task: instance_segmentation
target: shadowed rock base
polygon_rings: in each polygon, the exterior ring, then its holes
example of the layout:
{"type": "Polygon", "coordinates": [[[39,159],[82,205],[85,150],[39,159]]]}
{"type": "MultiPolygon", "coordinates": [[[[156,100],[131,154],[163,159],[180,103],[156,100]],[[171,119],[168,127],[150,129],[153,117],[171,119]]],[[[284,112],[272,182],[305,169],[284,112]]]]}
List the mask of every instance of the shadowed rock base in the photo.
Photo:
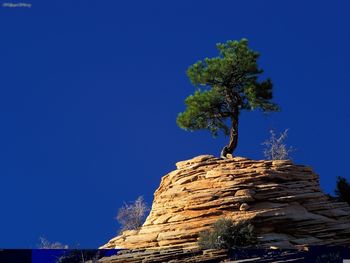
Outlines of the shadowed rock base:
{"type": "Polygon", "coordinates": [[[185,249],[173,249],[143,250],[132,250],[122,251],[115,256],[100,259],[99,262],[103,263],[123,263],[130,262],[128,263],[149,262],[170,262],[174,263],[181,262],[219,262],[223,260],[228,258],[228,250],[206,250],[202,251],[198,249],[187,250],[185,249]]]}
{"type": "Polygon", "coordinates": [[[271,249],[252,249],[218,250],[205,250],[193,249],[189,250],[183,249],[173,249],[143,250],[127,250],[119,252],[117,255],[100,259],[98,262],[105,263],[123,263],[166,262],[176,263],[185,262],[224,262],[241,263],[246,262],[263,263],[292,262],[296,263],[307,262],[317,262],[321,263],[328,262],[343,262],[344,259],[350,259],[350,247],[338,247],[330,246],[326,247],[322,246],[317,246],[306,249],[273,250],[271,249]]]}

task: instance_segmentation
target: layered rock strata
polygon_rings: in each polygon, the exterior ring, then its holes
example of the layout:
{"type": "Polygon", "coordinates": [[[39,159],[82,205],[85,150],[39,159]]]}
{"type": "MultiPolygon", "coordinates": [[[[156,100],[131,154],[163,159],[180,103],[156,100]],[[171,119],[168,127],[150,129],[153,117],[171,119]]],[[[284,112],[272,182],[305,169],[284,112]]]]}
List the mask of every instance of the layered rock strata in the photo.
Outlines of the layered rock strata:
{"type": "MultiPolygon", "coordinates": [[[[263,263],[292,262],[296,263],[305,262],[341,262],[342,260],[350,257],[349,249],[345,247],[314,247],[310,250],[306,249],[299,250],[295,249],[281,250],[277,249],[234,249],[230,250],[222,249],[215,250],[187,249],[176,248],[160,249],[126,250],[121,250],[115,255],[102,258],[97,261],[100,263],[153,263],[157,262],[180,263],[219,263],[223,262],[228,263],[241,263],[245,262],[254,263],[263,263]]],[[[94,261],[87,261],[87,263],[94,263],[94,261]]]]}
{"type": "Polygon", "coordinates": [[[290,248],[307,245],[339,245],[350,244],[350,208],[346,203],[332,202],[320,189],[318,176],[308,167],[301,165],[296,165],[287,160],[254,160],[238,157],[224,160],[208,155],[202,155],[186,161],[178,162],[176,170],[171,172],[163,177],[159,187],[155,193],[151,211],[142,227],[138,230],[124,231],[123,234],[112,239],[101,248],[145,249],[150,248],[184,248],[189,249],[197,247],[198,232],[209,228],[217,220],[222,217],[230,218],[235,221],[250,219],[255,226],[260,247],[269,247],[290,248]]]}
{"type": "MultiPolygon", "coordinates": [[[[229,251],[225,250],[210,250],[190,249],[190,250],[178,248],[171,248],[169,249],[161,249],[153,250],[155,249],[139,250],[126,250],[120,251],[117,255],[103,258],[99,259],[99,263],[135,263],[158,262],[185,263],[195,263],[193,262],[210,263],[221,262],[229,258],[229,251]]],[[[93,263],[92,261],[87,263],[93,263]]]]}

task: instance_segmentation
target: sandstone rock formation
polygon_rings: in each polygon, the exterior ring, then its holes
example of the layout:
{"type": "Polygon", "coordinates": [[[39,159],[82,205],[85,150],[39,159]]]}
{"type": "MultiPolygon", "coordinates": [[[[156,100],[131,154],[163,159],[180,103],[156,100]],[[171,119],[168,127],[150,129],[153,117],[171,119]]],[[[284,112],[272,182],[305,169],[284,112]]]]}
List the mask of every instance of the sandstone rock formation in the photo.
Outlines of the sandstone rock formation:
{"type": "MultiPolygon", "coordinates": [[[[292,262],[296,263],[305,262],[341,262],[341,259],[349,258],[350,255],[346,247],[314,247],[309,250],[305,250],[290,249],[286,250],[266,249],[236,249],[232,250],[222,249],[214,249],[202,250],[198,248],[196,249],[171,248],[165,249],[147,249],[125,250],[121,250],[115,255],[102,258],[97,261],[100,263],[157,263],[161,262],[176,263],[224,263],[240,263],[244,262],[255,263],[263,263],[292,262]]],[[[95,263],[95,261],[87,261],[87,263],[95,263]]]]}
{"type": "MultiPolygon", "coordinates": [[[[160,249],[130,250],[122,250],[116,255],[99,259],[98,263],[141,263],[160,262],[183,263],[192,263],[196,262],[206,263],[221,262],[229,258],[230,256],[228,251],[223,249],[219,250],[208,250],[192,249],[188,250],[180,248],[170,248],[168,249],[160,249]]],[[[93,263],[91,260],[87,263],[93,263]]]]}
{"type": "Polygon", "coordinates": [[[124,231],[123,234],[112,239],[100,248],[123,248],[127,249],[168,248],[196,249],[199,232],[208,228],[218,219],[222,217],[231,218],[235,221],[250,219],[255,226],[258,234],[260,246],[265,248],[270,247],[289,248],[306,245],[350,245],[350,207],[345,203],[331,201],[320,189],[318,176],[308,167],[294,164],[289,160],[269,161],[264,160],[258,161],[237,157],[230,159],[222,160],[209,155],[202,155],[189,160],[176,163],[177,170],[171,172],[163,177],[159,187],[155,192],[152,208],[150,213],[140,230],[124,231]]]}

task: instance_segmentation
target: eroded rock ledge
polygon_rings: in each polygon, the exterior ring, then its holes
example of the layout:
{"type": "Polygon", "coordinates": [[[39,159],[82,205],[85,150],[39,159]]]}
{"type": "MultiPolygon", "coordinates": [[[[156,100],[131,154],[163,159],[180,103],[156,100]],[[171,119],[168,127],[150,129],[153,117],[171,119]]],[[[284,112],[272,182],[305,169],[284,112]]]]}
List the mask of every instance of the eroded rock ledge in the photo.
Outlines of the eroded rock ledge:
{"type": "Polygon", "coordinates": [[[319,178],[310,167],[295,164],[287,160],[272,161],[262,160],[254,160],[238,157],[224,160],[216,158],[210,155],[202,155],[189,160],[176,163],[177,170],[171,172],[163,177],[159,187],[155,193],[151,211],[144,224],[140,230],[124,231],[123,234],[112,239],[100,248],[151,249],[181,248],[192,249],[197,247],[198,233],[207,228],[218,219],[222,217],[228,217],[236,221],[251,219],[256,228],[259,238],[260,247],[270,247],[289,248],[307,245],[350,245],[350,208],[346,203],[336,202],[331,202],[325,194],[321,192],[319,185],[319,178]]]}

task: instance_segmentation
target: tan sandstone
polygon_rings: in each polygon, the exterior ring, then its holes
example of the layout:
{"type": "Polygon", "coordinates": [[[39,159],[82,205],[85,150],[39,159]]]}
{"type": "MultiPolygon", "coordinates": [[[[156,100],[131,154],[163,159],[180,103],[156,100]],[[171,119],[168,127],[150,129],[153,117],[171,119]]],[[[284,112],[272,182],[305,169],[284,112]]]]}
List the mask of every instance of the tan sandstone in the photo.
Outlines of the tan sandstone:
{"type": "Polygon", "coordinates": [[[263,247],[273,247],[288,248],[303,245],[339,245],[350,244],[350,208],[346,203],[338,202],[332,202],[320,189],[318,176],[308,167],[301,165],[296,165],[287,160],[251,160],[246,158],[238,157],[222,160],[209,155],[202,155],[189,160],[178,162],[176,170],[169,173],[162,178],[159,188],[155,192],[151,211],[142,227],[137,231],[126,231],[121,235],[112,239],[100,248],[150,249],[167,248],[195,249],[197,245],[198,232],[210,228],[211,224],[222,217],[232,218],[236,222],[241,220],[250,219],[255,226],[258,234],[259,244],[263,247]]]}

